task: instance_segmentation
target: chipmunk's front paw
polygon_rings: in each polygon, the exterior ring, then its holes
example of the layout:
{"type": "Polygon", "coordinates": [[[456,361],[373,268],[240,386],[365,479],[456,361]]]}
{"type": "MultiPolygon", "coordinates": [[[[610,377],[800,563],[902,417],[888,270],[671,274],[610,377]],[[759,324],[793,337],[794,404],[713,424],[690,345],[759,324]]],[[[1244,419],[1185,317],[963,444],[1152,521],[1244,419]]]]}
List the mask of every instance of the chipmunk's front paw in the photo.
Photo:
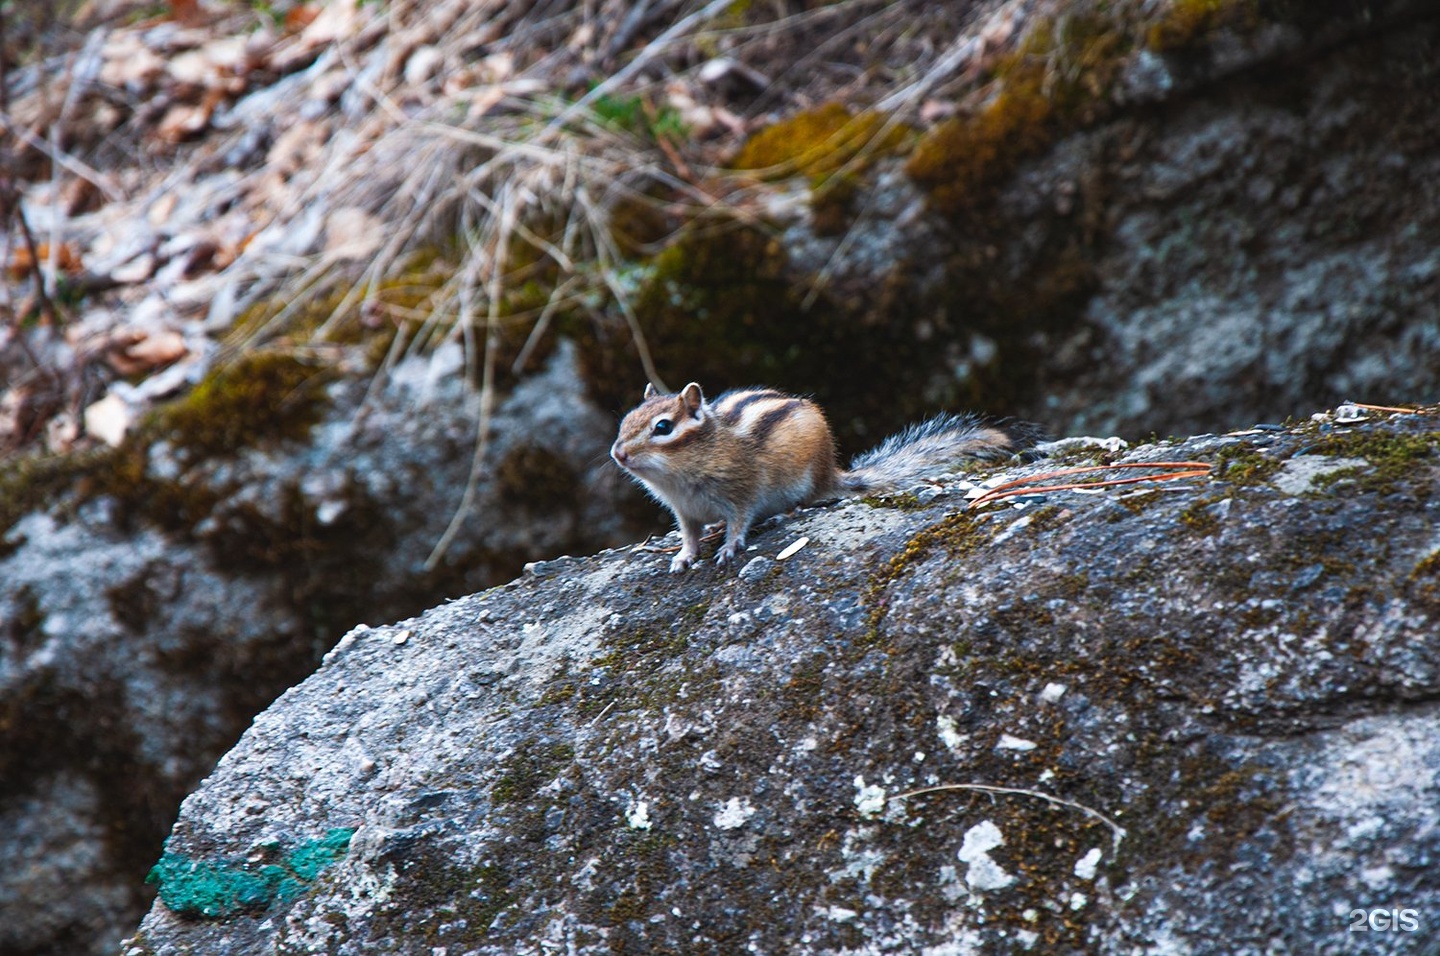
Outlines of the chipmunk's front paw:
{"type": "Polygon", "coordinates": [[[670,566],[670,573],[677,573],[685,571],[691,567],[697,556],[696,552],[683,550],[673,557],[670,566]]]}
{"type": "Polygon", "coordinates": [[[744,548],[746,543],[742,540],[728,542],[718,550],[715,559],[716,565],[724,565],[733,562],[744,548]]]}

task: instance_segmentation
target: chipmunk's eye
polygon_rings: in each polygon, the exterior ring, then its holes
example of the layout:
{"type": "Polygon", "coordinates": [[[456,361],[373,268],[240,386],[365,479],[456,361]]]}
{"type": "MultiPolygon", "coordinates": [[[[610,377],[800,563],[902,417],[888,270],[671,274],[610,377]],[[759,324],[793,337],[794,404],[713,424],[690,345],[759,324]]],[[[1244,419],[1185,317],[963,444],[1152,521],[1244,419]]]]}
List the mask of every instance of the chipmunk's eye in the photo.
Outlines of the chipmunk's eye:
{"type": "Polygon", "coordinates": [[[668,419],[660,419],[653,424],[653,434],[658,435],[667,435],[672,432],[674,426],[672,421],[668,419]]]}

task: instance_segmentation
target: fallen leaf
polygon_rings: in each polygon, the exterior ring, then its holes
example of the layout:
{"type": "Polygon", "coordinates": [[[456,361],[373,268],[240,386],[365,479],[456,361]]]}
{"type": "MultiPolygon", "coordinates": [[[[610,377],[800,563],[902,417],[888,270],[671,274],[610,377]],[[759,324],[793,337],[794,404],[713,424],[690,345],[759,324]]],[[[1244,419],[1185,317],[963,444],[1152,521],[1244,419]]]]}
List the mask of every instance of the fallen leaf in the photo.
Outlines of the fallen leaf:
{"type": "Polygon", "coordinates": [[[208,124],[212,112],[203,105],[177,104],[169,109],[158,125],[156,131],[156,136],[165,143],[174,144],[190,139],[205,129],[208,124]]]}
{"type": "Polygon", "coordinates": [[[333,262],[345,259],[363,259],[374,253],[384,240],[384,226],[378,219],[366,211],[357,207],[345,207],[334,212],[327,218],[323,256],[326,261],[333,262]]]}
{"type": "Polygon", "coordinates": [[[126,402],[113,393],[84,408],[84,422],[85,432],[113,447],[117,447],[122,443],[134,416],[126,402]]]}
{"type": "MultiPolygon", "coordinates": [[[[46,242],[38,242],[36,248],[36,255],[33,259],[27,246],[21,245],[13,249],[11,259],[7,266],[7,271],[11,278],[18,281],[30,275],[36,267],[36,258],[41,269],[48,267],[50,260],[50,244],[46,242]]],[[[83,263],[79,253],[73,243],[62,243],[58,248],[56,255],[56,264],[60,273],[73,274],[83,270],[83,263]]]]}
{"type": "Polygon", "coordinates": [[[105,85],[139,92],[149,88],[166,69],[166,61],[148,48],[135,33],[113,33],[102,52],[104,61],[99,74],[100,82],[105,85]]]}
{"type": "Polygon", "coordinates": [[[202,24],[205,20],[204,14],[197,0],[171,0],[170,6],[173,19],[183,24],[192,26],[202,24]]]}
{"type": "Polygon", "coordinates": [[[160,226],[168,220],[173,212],[178,202],[178,193],[168,192],[155,201],[146,212],[146,217],[151,226],[160,226]]]}
{"type": "Polygon", "coordinates": [[[290,9],[285,16],[283,26],[285,33],[294,33],[304,29],[314,22],[320,13],[320,7],[312,3],[290,9]]]}
{"type": "Polygon", "coordinates": [[[189,351],[181,334],[171,330],[149,332],[131,329],[123,329],[111,334],[113,344],[106,357],[109,364],[122,376],[131,376],[169,364],[187,355],[189,351]]]}

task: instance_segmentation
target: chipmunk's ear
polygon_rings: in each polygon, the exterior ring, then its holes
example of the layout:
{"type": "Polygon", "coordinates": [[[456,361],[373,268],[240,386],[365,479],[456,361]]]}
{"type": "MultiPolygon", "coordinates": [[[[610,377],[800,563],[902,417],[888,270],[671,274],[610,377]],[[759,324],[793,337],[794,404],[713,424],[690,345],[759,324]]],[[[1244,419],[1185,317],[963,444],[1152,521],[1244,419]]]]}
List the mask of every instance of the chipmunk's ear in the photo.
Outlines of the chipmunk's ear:
{"type": "Polygon", "coordinates": [[[659,393],[652,383],[647,382],[644,392],[643,397],[646,400],[656,397],[659,393]]]}
{"type": "Polygon", "coordinates": [[[704,402],[704,397],[700,386],[693,382],[686,385],[680,394],[682,402],[692,416],[698,417],[698,412],[704,402]]]}

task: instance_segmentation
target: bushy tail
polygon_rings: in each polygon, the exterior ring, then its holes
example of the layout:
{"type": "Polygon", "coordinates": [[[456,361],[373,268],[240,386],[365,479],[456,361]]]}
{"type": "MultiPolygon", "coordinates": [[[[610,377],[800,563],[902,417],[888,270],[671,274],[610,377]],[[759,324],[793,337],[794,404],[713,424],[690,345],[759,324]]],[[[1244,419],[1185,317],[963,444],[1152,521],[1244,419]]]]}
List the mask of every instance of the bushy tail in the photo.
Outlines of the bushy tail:
{"type": "Polygon", "coordinates": [[[975,415],[942,414],[919,424],[912,425],[853,460],[850,470],[841,473],[839,483],[841,490],[857,494],[897,491],[915,485],[922,479],[950,472],[965,461],[1003,458],[1034,444],[1042,438],[1040,428],[1029,423],[1008,421],[987,422],[975,415]]]}

